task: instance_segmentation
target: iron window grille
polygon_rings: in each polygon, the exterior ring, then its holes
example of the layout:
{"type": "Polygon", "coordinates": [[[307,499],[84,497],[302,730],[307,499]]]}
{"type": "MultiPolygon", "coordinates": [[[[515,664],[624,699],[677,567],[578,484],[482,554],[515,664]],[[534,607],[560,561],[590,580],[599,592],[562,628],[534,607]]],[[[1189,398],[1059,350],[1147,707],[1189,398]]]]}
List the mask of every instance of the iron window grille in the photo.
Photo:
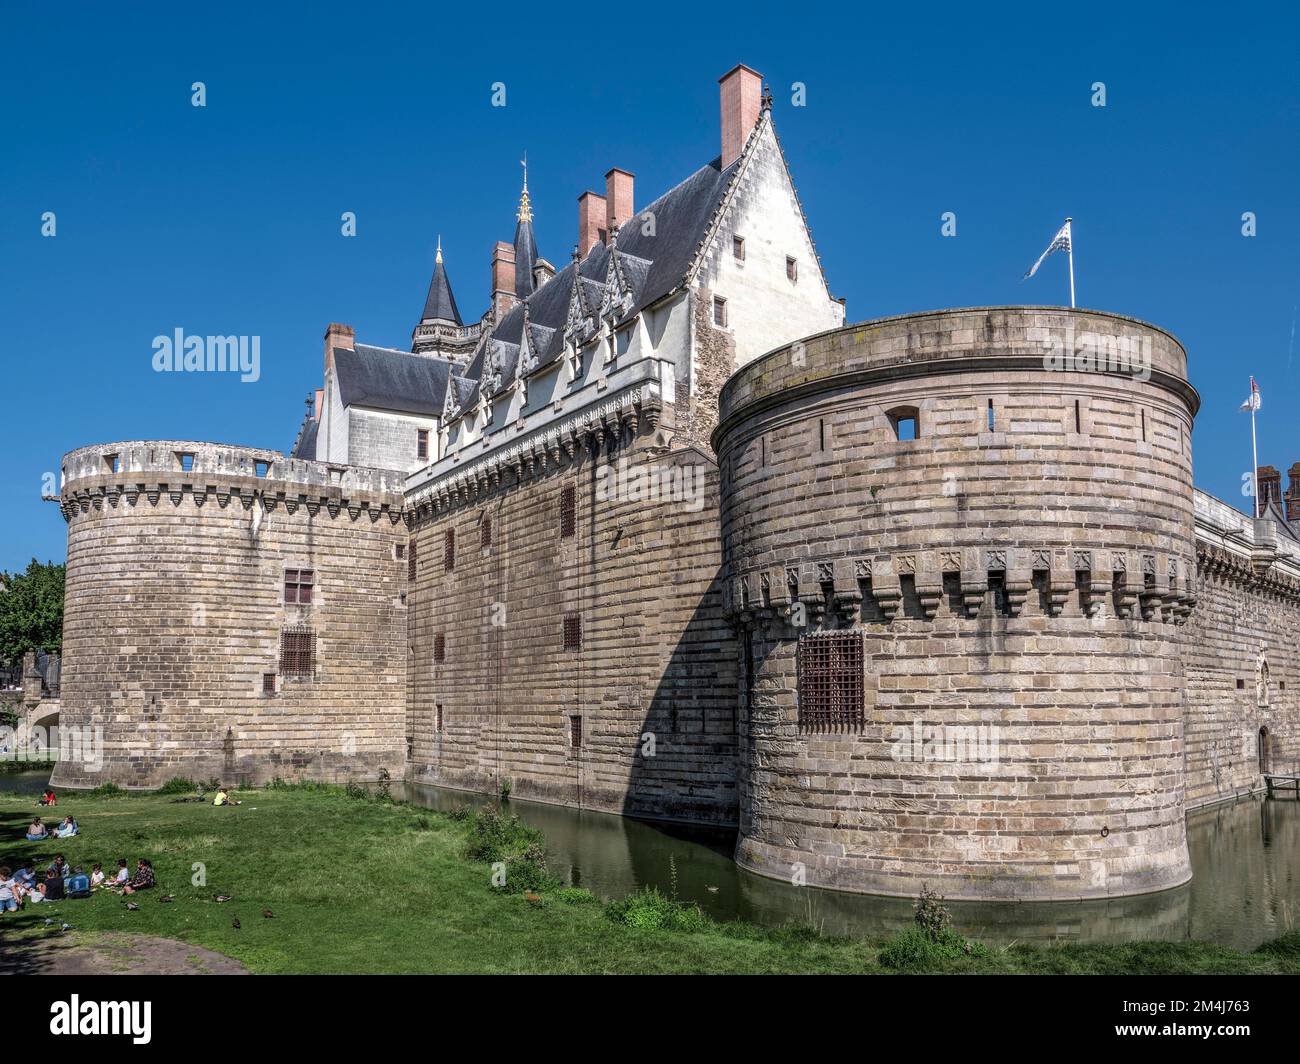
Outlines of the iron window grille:
{"type": "Polygon", "coordinates": [[[860,632],[833,631],[806,635],[799,640],[798,648],[799,726],[805,728],[860,727],[864,722],[863,643],[860,632]]]}
{"type": "Polygon", "coordinates": [[[582,644],[582,634],[581,617],[577,612],[569,612],[564,615],[563,622],[563,649],[580,649],[582,644]]]}
{"type": "Polygon", "coordinates": [[[560,506],[560,538],[569,538],[574,536],[576,531],[576,492],[574,484],[566,484],[561,487],[560,506]]]}
{"type": "Polygon", "coordinates": [[[445,662],[446,650],[445,633],[436,633],[434,643],[434,659],[435,663],[441,663],[445,662]]]}
{"type": "Polygon", "coordinates": [[[310,679],[314,677],[315,654],[315,636],[313,628],[296,627],[282,630],[280,645],[280,676],[288,678],[310,679]]]}
{"type": "Polygon", "coordinates": [[[454,570],[455,564],[455,534],[454,529],[446,529],[444,533],[444,567],[446,572],[450,572],[454,570]]]}

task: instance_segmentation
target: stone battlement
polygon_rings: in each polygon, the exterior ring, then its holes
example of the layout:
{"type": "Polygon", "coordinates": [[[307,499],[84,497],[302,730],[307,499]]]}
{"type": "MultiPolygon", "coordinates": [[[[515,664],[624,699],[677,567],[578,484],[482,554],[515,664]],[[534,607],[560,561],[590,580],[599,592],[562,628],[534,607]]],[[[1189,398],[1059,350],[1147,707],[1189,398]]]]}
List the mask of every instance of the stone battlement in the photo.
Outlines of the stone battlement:
{"type": "Polygon", "coordinates": [[[201,506],[210,494],[223,509],[234,497],[247,508],[259,497],[268,509],[282,503],[291,514],[302,504],[314,515],[322,506],[333,517],[346,508],[355,520],[364,510],[375,520],[385,512],[394,522],[403,515],[405,475],[398,471],[340,465],[290,458],[277,451],[200,442],[167,440],[106,443],[80,448],[65,455],[62,464],[61,508],[67,519],[108,502],[114,506],[123,496],[132,506],[142,494],[155,506],[164,493],[177,505],[188,494],[201,506]]]}

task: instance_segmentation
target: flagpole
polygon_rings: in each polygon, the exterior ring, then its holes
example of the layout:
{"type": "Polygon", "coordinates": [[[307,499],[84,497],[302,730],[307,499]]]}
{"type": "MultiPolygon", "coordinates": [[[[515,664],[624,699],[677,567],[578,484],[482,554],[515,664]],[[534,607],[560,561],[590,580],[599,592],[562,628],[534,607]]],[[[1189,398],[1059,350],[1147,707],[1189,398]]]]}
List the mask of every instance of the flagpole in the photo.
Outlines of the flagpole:
{"type": "Polygon", "coordinates": [[[1076,305],[1075,298],[1075,288],[1073,262],[1073,252],[1072,219],[1067,217],[1066,222],[1070,229],[1068,254],[1069,264],[1070,291],[1071,299],[1071,308],[1074,309],[1076,305]]]}
{"type": "Polygon", "coordinates": [[[1257,521],[1260,517],[1259,506],[1259,486],[1257,480],[1258,468],[1255,416],[1255,383],[1252,376],[1250,397],[1252,428],[1252,455],[1253,459],[1252,474],[1252,483],[1254,487],[1254,516],[1257,521]]]}

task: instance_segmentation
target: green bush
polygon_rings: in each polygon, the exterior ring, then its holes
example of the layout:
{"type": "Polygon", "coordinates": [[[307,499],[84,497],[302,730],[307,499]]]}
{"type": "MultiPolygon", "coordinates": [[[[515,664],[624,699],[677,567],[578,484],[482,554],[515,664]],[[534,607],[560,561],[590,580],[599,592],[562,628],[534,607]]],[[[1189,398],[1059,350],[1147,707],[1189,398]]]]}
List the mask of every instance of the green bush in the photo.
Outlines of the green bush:
{"type": "Polygon", "coordinates": [[[563,887],[554,892],[557,900],[567,904],[582,904],[594,902],[598,899],[593,893],[583,888],[573,887],[563,887]]]}
{"type": "Polygon", "coordinates": [[[468,803],[460,803],[452,808],[447,814],[448,818],[454,822],[462,823],[470,820],[474,813],[474,807],[468,803]]]}
{"type": "Polygon", "coordinates": [[[91,797],[113,797],[126,795],[128,792],[116,784],[111,782],[106,782],[86,793],[91,797]]]}
{"type": "Polygon", "coordinates": [[[1260,954],[1300,960],[1300,932],[1292,931],[1276,939],[1263,943],[1253,952],[1260,954]]]}
{"type": "Polygon", "coordinates": [[[712,922],[696,905],[683,905],[652,886],[645,886],[627,898],[609,903],[606,909],[606,916],[617,923],[643,930],[667,929],[688,932],[700,931],[710,926],[712,922]]]}
{"type": "Polygon", "coordinates": [[[198,787],[194,781],[182,776],[171,777],[157,792],[163,795],[192,794],[198,792],[198,787]]]}
{"type": "Polygon", "coordinates": [[[939,965],[943,961],[971,957],[986,957],[989,951],[982,944],[969,941],[952,929],[944,929],[934,937],[920,927],[905,930],[891,938],[880,951],[879,958],[881,964],[897,970],[926,970],[939,965]]]}
{"type": "Polygon", "coordinates": [[[505,881],[499,890],[505,893],[515,894],[527,892],[540,893],[558,888],[559,882],[548,872],[544,851],[538,843],[531,843],[523,853],[508,857],[505,862],[505,881]]]}
{"type": "Polygon", "coordinates": [[[503,861],[512,856],[520,854],[531,846],[541,847],[543,840],[542,833],[537,829],[523,824],[516,815],[506,813],[498,806],[487,806],[477,811],[470,822],[470,833],[465,854],[472,859],[490,862],[503,861]]]}

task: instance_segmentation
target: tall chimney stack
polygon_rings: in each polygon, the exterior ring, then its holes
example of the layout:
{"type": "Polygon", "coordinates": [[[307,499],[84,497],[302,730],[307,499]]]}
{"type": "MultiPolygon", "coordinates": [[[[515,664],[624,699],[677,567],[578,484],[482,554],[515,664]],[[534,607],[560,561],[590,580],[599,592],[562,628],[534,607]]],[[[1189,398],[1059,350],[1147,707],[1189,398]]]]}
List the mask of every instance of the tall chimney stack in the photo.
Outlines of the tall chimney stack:
{"type": "Polygon", "coordinates": [[[1300,462],[1295,462],[1288,471],[1289,479],[1289,484],[1285,497],[1285,511],[1288,522],[1300,522],[1300,462]]]}
{"type": "Polygon", "coordinates": [[[313,407],[313,420],[319,422],[321,417],[323,401],[323,389],[316,389],[315,392],[313,407]]]}
{"type": "Polygon", "coordinates": [[[353,327],[345,324],[329,323],[324,338],[324,360],[325,370],[327,374],[333,370],[333,350],[335,346],[346,349],[353,349],[355,345],[355,333],[353,327]]]}
{"type": "Polygon", "coordinates": [[[618,168],[613,168],[606,173],[606,232],[613,232],[616,227],[620,227],[628,221],[634,213],[634,174],[618,168]]]}
{"type": "Polygon", "coordinates": [[[742,64],[738,65],[720,79],[721,125],[721,166],[724,170],[739,157],[749,136],[760,115],[762,103],[762,79],[759,73],[742,64]]]}
{"type": "Polygon", "coordinates": [[[495,321],[499,322],[516,302],[515,257],[515,250],[512,244],[498,240],[495,246],[492,261],[492,302],[495,321]]]}
{"type": "Polygon", "coordinates": [[[1259,514],[1263,516],[1270,500],[1276,500],[1281,508],[1281,473],[1274,467],[1267,465],[1256,469],[1256,490],[1258,494],[1259,514]]]}
{"type": "Polygon", "coordinates": [[[603,243],[607,232],[607,206],[605,198],[588,190],[579,197],[579,228],[578,245],[580,258],[585,258],[597,241],[603,243]]]}

